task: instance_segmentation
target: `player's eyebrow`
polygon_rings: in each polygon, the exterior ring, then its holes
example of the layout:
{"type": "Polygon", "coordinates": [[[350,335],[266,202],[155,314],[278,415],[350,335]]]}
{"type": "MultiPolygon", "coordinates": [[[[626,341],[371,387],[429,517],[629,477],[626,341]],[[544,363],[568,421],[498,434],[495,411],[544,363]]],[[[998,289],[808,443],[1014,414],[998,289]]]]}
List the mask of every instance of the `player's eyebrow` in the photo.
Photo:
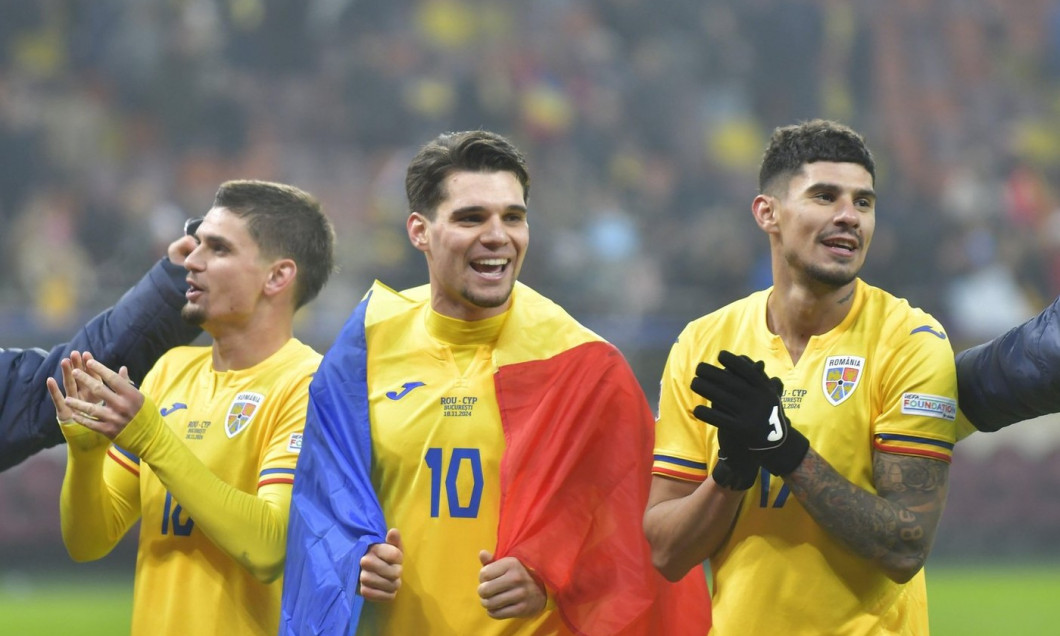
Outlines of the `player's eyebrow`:
{"type": "MultiPolygon", "coordinates": [[[[818,193],[825,192],[836,195],[840,194],[847,189],[838,184],[827,182],[818,182],[808,186],[805,192],[812,193],[818,193]]],[[[852,195],[854,199],[865,198],[875,202],[877,197],[876,192],[870,188],[857,188],[852,191],[852,195]]]]}
{"type": "MultiPolygon", "coordinates": [[[[468,214],[488,212],[490,208],[482,205],[470,205],[454,209],[449,212],[451,217],[468,214]]],[[[527,207],[524,205],[513,204],[505,207],[504,213],[517,212],[527,214],[527,207]]]]}
{"type": "Polygon", "coordinates": [[[223,236],[218,234],[204,234],[200,232],[197,237],[202,242],[213,248],[225,248],[229,250],[233,250],[235,246],[230,240],[223,236]]]}

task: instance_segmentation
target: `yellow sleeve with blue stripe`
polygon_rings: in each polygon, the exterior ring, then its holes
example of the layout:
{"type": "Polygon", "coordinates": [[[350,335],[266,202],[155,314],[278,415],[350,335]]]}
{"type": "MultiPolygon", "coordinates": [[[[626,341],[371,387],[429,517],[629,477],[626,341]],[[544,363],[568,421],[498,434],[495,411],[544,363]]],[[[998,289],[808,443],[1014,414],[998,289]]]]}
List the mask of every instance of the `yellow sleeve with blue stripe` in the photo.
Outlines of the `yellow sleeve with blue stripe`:
{"type": "Polygon", "coordinates": [[[254,494],[243,492],[217,477],[164,423],[154,402],[146,396],[141,409],[129,424],[115,439],[116,445],[133,453],[149,464],[160,481],[187,510],[210,539],[262,581],[272,580],[282,573],[291,490],[291,483],[288,479],[274,480],[264,474],[260,477],[258,493],[254,494]]]}
{"type": "Polygon", "coordinates": [[[873,423],[873,447],[880,452],[929,458],[947,462],[951,461],[957,434],[957,393],[956,370],[952,348],[941,325],[928,314],[917,309],[906,307],[905,319],[892,329],[882,330],[881,361],[871,367],[882,378],[879,402],[879,413],[873,423]]]}
{"type": "Polygon", "coordinates": [[[686,327],[671,349],[663,373],[660,388],[659,410],[656,429],[656,440],[652,473],[691,482],[702,482],[707,478],[710,468],[707,449],[702,442],[703,436],[712,436],[714,429],[691,416],[694,405],[689,384],[695,372],[690,368],[693,358],[687,350],[687,344],[695,340],[690,328],[686,327]]]}

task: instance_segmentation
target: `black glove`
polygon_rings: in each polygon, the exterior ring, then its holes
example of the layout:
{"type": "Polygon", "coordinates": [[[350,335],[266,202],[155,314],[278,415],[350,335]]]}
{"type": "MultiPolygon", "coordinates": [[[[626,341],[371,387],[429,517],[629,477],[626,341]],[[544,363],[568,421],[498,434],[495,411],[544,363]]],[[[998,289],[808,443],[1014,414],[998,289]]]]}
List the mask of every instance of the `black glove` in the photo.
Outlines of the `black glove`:
{"type": "Polygon", "coordinates": [[[724,368],[701,362],[691,383],[692,391],[711,401],[711,406],[698,405],[693,411],[695,417],[724,431],[731,431],[771,473],[781,476],[788,474],[799,465],[809,449],[809,442],[800,432],[792,427],[784,412],[780,402],[784,387],[779,379],[766,376],[763,362],[755,362],[746,356],[739,356],[723,350],[717,358],[724,368]]]}
{"type": "Polygon", "coordinates": [[[733,490],[747,490],[753,486],[757,478],[760,468],[760,463],[736,434],[728,430],[718,430],[718,443],[719,449],[718,460],[713,469],[711,474],[715,482],[720,485],[733,490]]]}

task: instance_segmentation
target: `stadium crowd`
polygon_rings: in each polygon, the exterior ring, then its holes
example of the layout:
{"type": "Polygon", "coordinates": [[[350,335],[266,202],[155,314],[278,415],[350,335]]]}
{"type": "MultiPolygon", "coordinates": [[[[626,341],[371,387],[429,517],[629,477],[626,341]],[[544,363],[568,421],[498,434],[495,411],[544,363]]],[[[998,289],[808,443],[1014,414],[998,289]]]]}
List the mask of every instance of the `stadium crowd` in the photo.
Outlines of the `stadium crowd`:
{"type": "Polygon", "coordinates": [[[549,184],[533,202],[535,228],[546,248],[528,263],[528,278],[585,317],[658,326],[629,336],[665,348],[675,324],[762,285],[764,255],[744,204],[764,137],[775,125],[816,116],[836,118],[864,131],[881,156],[880,190],[888,194],[868,279],[941,316],[957,341],[978,341],[1029,315],[1060,290],[1060,215],[1054,202],[1060,154],[1055,97],[1060,86],[1060,7],[1050,2],[907,0],[893,3],[796,0],[476,2],[388,0],[108,1],[57,1],[0,6],[0,218],[5,246],[0,296],[5,332],[33,340],[33,326],[64,328],[109,302],[158,256],[184,218],[200,212],[218,179],[246,176],[294,181],[319,194],[336,220],[343,275],[312,316],[319,325],[309,338],[326,345],[337,330],[330,317],[379,274],[400,285],[416,268],[392,220],[402,216],[401,169],[417,142],[439,129],[490,128],[507,132],[527,149],[538,181],[549,184]]]}

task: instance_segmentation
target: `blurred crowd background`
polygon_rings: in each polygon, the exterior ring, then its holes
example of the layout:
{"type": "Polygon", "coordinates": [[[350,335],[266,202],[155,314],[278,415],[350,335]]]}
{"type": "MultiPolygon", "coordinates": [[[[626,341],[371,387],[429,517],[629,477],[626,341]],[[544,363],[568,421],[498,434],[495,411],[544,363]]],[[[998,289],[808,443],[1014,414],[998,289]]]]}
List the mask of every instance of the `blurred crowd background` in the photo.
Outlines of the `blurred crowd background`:
{"type": "MultiPolygon", "coordinates": [[[[427,281],[422,257],[406,243],[404,166],[420,146],[440,132],[482,127],[508,135],[528,154],[533,181],[530,200],[532,240],[523,278],[625,351],[653,404],[668,346],[685,323],[769,283],[767,241],[749,215],[761,152],[774,127],[816,117],[836,118],[864,133],[878,160],[877,230],[863,278],[931,312],[946,325],[956,350],[990,338],[1037,312],[1060,291],[1060,3],[1053,0],[145,0],[0,0],[0,346],[51,346],[120,296],[178,237],[185,218],[206,212],[219,182],[238,177],[291,182],[319,196],[337,228],[339,272],[299,319],[298,336],[324,351],[373,278],[399,288],[427,281]]],[[[1060,455],[1053,459],[1053,439],[978,442],[955,461],[953,491],[936,552],[942,556],[1059,555],[1060,515],[1052,486],[1060,486],[1060,455]]],[[[57,448],[0,477],[0,552],[15,560],[26,546],[53,545],[59,555],[56,495],[65,455],[57,448]]]]}

